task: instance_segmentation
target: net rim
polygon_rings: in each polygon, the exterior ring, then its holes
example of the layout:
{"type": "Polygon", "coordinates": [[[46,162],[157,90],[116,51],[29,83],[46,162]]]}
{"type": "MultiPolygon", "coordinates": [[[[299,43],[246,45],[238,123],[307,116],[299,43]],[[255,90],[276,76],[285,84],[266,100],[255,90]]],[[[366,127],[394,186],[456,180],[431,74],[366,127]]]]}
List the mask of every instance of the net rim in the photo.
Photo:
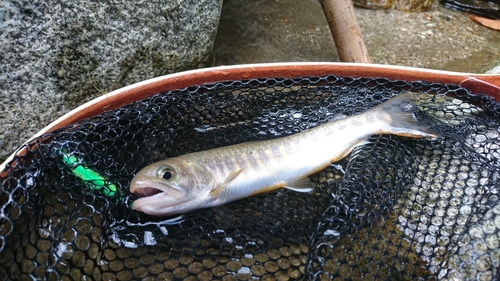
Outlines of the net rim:
{"type": "Polygon", "coordinates": [[[473,93],[484,93],[491,96],[496,100],[500,102],[500,75],[490,74],[480,74],[456,72],[403,66],[355,63],[327,62],[289,62],[285,63],[267,63],[221,66],[185,71],[166,75],[146,80],[112,91],[83,104],[60,117],[42,129],[29,139],[0,165],[0,171],[4,171],[7,165],[15,156],[23,153],[23,147],[34,139],[42,135],[107,111],[115,109],[164,91],[179,89],[192,86],[225,81],[264,78],[288,78],[330,75],[373,78],[381,78],[408,81],[406,82],[420,81],[437,82],[445,84],[456,84],[468,89],[473,93]]]}

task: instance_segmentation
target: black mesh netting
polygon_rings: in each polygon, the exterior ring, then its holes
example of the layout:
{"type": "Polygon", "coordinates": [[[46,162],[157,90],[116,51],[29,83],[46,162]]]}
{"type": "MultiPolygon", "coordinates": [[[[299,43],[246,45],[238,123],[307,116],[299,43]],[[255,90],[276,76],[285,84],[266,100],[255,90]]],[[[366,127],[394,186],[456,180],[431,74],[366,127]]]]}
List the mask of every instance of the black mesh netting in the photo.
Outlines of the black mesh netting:
{"type": "Polygon", "coordinates": [[[263,79],[223,82],[160,93],[148,98],[45,135],[28,144],[1,174],[0,199],[0,278],[7,279],[87,280],[91,279],[116,280],[140,279],[145,280],[294,280],[298,279],[343,280],[495,279],[500,265],[500,202],[498,197],[500,112],[498,103],[483,95],[474,95],[456,85],[327,76],[290,79],[263,79]],[[419,120],[442,134],[437,141],[411,139],[388,135],[371,137],[368,144],[356,148],[347,158],[310,177],[315,184],[315,192],[304,193],[282,190],[242,200],[215,208],[196,211],[176,218],[153,218],[127,208],[130,197],[128,184],[135,173],[147,164],[172,156],[246,141],[284,136],[306,130],[330,119],[337,114],[352,115],[362,112],[404,91],[420,92],[416,99],[419,120]],[[104,176],[121,191],[122,196],[107,196],[89,186],[71,171],[76,167],[64,161],[64,155],[71,155],[73,161],[104,176]]]}

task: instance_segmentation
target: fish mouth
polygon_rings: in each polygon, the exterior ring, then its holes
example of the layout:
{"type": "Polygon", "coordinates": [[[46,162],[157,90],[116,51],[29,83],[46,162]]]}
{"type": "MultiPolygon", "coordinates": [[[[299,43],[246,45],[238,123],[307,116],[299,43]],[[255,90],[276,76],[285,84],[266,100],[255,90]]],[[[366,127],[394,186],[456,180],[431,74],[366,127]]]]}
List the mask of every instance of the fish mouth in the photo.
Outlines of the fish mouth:
{"type": "Polygon", "coordinates": [[[144,187],[137,189],[132,193],[135,195],[140,198],[145,197],[150,197],[159,194],[163,193],[164,191],[161,190],[153,187],[144,187]]]}
{"type": "Polygon", "coordinates": [[[130,192],[140,198],[149,198],[163,196],[169,198],[173,200],[179,200],[185,196],[185,191],[181,190],[174,187],[156,183],[138,181],[131,184],[130,188],[130,192]]]}
{"type": "Polygon", "coordinates": [[[130,191],[139,198],[133,201],[132,208],[134,210],[142,212],[149,215],[158,216],[170,216],[182,213],[183,207],[189,201],[189,197],[186,196],[184,190],[180,190],[170,186],[166,186],[158,183],[152,183],[150,182],[145,185],[136,182],[131,185],[130,191]]]}

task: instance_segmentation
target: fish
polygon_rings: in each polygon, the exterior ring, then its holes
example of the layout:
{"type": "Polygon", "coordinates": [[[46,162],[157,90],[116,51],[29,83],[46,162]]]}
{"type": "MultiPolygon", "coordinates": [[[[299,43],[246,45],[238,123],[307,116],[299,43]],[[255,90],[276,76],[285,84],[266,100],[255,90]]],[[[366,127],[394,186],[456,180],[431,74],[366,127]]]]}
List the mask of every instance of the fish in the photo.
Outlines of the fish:
{"type": "Polygon", "coordinates": [[[405,92],[394,97],[385,102],[357,115],[337,117],[323,124],[301,132],[280,138],[247,142],[176,156],[148,165],[135,174],[130,184],[130,192],[138,197],[132,204],[132,209],[153,216],[168,216],[179,215],[199,209],[213,207],[259,194],[283,188],[301,192],[312,192],[314,187],[308,176],[320,171],[348,155],[356,147],[367,143],[367,137],[378,134],[390,134],[412,138],[423,138],[431,140],[438,138],[439,134],[417,121],[411,92],[405,92]]]}

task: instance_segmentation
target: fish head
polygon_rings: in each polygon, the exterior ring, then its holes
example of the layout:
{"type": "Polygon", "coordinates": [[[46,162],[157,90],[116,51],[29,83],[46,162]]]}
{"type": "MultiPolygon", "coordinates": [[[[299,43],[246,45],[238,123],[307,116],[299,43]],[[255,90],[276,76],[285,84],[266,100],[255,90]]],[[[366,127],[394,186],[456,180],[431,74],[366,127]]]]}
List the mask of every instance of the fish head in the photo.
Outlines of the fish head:
{"type": "Polygon", "coordinates": [[[208,207],[208,201],[213,199],[208,195],[215,185],[215,181],[210,171],[201,165],[183,158],[176,157],[157,162],[149,165],[142,169],[135,175],[130,184],[130,192],[140,197],[133,202],[132,209],[151,215],[158,216],[167,216],[185,213],[192,210],[204,207],[208,207]]]}

